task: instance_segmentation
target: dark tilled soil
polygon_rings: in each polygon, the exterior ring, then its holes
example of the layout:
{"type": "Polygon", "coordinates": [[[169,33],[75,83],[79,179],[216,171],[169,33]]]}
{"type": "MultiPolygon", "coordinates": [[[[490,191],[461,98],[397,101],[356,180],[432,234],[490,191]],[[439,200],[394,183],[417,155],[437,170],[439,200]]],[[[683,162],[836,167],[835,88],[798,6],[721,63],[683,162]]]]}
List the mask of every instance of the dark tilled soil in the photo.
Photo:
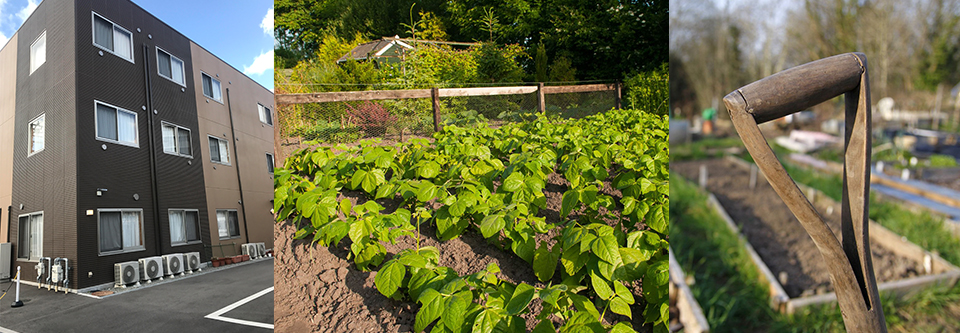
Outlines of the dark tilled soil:
{"type": "MultiPolygon", "coordinates": [[[[313,244],[308,240],[292,240],[296,228],[289,222],[275,225],[275,329],[280,332],[411,332],[419,305],[410,300],[400,301],[390,300],[377,291],[374,284],[375,272],[360,272],[347,258],[350,242],[348,237],[337,246],[325,247],[313,244]]],[[[512,253],[506,243],[503,249],[469,229],[460,237],[453,240],[438,242],[435,229],[425,223],[421,229],[421,246],[435,246],[441,254],[440,265],[450,267],[461,274],[468,274],[483,270],[491,262],[498,264],[501,269],[500,278],[513,283],[525,283],[539,287],[546,287],[535,276],[530,265],[512,253]]],[[[539,215],[547,217],[548,222],[558,222],[562,193],[567,190],[569,184],[561,175],[551,174],[544,192],[547,197],[547,208],[540,211],[539,215]]],[[[636,281],[629,286],[638,302],[631,307],[633,320],[607,311],[606,321],[629,321],[640,332],[652,332],[652,326],[642,326],[641,281],[636,281]]],[[[413,238],[401,238],[396,245],[386,244],[387,260],[396,252],[417,246],[413,238]]],[[[531,313],[521,316],[527,320],[527,329],[531,331],[538,322],[534,317],[542,308],[540,300],[535,298],[530,307],[531,313]]],[[[343,190],[339,198],[348,198],[356,204],[367,201],[360,192],[343,190]]],[[[384,213],[394,212],[400,204],[397,200],[381,199],[376,201],[385,207],[384,213]]],[[[612,196],[619,202],[621,194],[607,183],[601,193],[612,196]]],[[[556,243],[550,237],[558,233],[558,228],[545,235],[538,235],[536,239],[556,243]]],[[[554,317],[554,324],[559,327],[559,320],[554,317]]],[[[559,272],[553,280],[558,280],[559,272]]]]}
{"type": "MultiPolygon", "coordinates": [[[[671,170],[692,181],[698,181],[700,165],[706,165],[708,170],[708,190],[714,194],[734,221],[741,226],[742,232],[774,274],[778,276],[784,271],[787,275],[787,283],[782,286],[790,297],[823,293],[832,290],[829,274],[819,251],[799,222],[767,182],[762,173],[758,174],[756,189],[749,189],[749,170],[728,161],[716,159],[710,160],[671,163],[671,170]]],[[[917,262],[897,256],[878,244],[871,244],[872,261],[878,282],[893,281],[915,276],[922,272],[922,266],[917,262]]],[[[816,207],[839,240],[840,224],[840,206],[826,207],[816,207]]]]}

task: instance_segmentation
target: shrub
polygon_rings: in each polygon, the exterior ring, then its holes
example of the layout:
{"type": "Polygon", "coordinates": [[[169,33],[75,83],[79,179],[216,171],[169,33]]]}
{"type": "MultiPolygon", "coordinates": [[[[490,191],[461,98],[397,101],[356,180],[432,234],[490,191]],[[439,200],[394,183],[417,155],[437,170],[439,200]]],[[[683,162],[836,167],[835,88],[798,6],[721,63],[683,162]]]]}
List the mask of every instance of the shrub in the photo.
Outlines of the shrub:
{"type": "Polygon", "coordinates": [[[625,94],[626,106],[630,108],[639,109],[658,115],[666,115],[669,111],[669,97],[668,66],[665,62],[658,69],[637,74],[626,79],[625,84],[626,92],[625,94]]]}
{"type": "Polygon", "coordinates": [[[370,101],[364,101],[363,103],[353,106],[346,104],[347,110],[347,122],[356,125],[364,132],[366,137],[384,134],[388,126],[397,123],[397,118],[391,114],[380,104],[370,101]]]}

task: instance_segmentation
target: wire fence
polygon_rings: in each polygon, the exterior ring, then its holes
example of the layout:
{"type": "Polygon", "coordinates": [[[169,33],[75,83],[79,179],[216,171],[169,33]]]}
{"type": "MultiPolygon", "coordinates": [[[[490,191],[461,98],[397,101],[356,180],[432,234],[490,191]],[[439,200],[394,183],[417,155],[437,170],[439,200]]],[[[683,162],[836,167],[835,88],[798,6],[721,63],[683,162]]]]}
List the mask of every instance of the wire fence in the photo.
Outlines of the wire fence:
{"type": "Polygon", "coordinates": [[[393,90],[316,93],[302,94],[277,94],[278,122],[281,138],[286,142],[293,140],[298,143],[303,141],[314,140],[324,144],[350,144],[366,138],[380,138],[386,141],[403,141],[411,137],[428,137],[437,130],[447,125],[468,126],[478,123],[486,123],[494,127],[510,122],[528,121],[535,118],[539,113],[564,118],[580,118],[620,107],[620,84],[592,84],[565,86],[530,86],[393,90]]]}

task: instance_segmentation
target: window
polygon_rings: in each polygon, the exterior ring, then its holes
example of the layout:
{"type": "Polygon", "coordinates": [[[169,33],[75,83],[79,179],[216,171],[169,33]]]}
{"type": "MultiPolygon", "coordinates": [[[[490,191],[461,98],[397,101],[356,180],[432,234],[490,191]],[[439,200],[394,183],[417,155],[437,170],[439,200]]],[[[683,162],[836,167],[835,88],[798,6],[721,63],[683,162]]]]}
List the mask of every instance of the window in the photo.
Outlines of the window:
{"type": "Polygon", "coordinates": [[[30,260],[38,260],[42,255],[43,231],[43,211],[19,216],[19,231],[18,258],[30,260]]]}
{"type": "Polygon", "coordinates": [[[265,124],[272,125],[272,117],[270,109],[260,104],[258,104],[259,113],[260,121],[265,124]]]}
{"type": "Polygon", "coordinates": [[[229,165],[229,156],[228,143],[226,140],[212,136],[208,136],[211,160],[213,162],[229,165]]]}
{"type": "Polygon", "coordinates": [[[133,112],[115,107],[101,102],[95,102],[96,108],[95,116],[96,126],[96,135],[98,139],[105,141],[136,147],[138,147],[138,127],[137,114],[133,112]]]}
{"type": "Polygon", "coordinates": [[[180,245],[198,242],[200,241],[199,230],[199,215],[197,210],[170,209],[168,213],[169,219],[170,229],[171,245],[180,245]]]}
{"type": "Polygon", "coordinates": [[[99,238],[99,253],[102,255],[144,250],[143,239],[141,232],[142,228],[142,209],[98,209],[98,216],[99,238]]]}
{"type": "Polygon", "coordinates": [[[221,86],[219,81],[211,77],[205,73],[201,73],[202,77],[202,84],[203,92],[204,96],[215,100],[221,103],[221,86]]]}
{"type": "Polygon", "coordinates": [[[226,239],[240,236],[237,212],[236,210],[217,210],[217,216],[219,235],[220,239],[226,239]]]}
{"type": "Polygon", "coordinates": [[[269,173],[272,174],[274,173],[274,158],[272,154],[268,153],[266,155],[267,164],[267,168],[269,173]]]}
{"type": "Polygon", "coordinates": [[[184,80],[184,70],[183,61],[176,57],[171,55],[158,47],[157,49],[158,67],[158,71],[161,76],[181,85],[185,85],[184,80]]]}
{"type": "Polygon", "coordinates": [[[118,56],[131,62],[134,62],[133,57],[133,52],[132,33],[108,20],[96,13],[92,13],[93,19],[93,40],[95,45],[118,56]]]}
{"type": "Polygon", "coordinates": [[[44,30],[39,36],[33,43],[30,49],[30,72],[31,74],[45,62],[46,46],[46,35],[44,30]]]}
{"type": "Polygon", "coordinates": [[[42,114],[29,123],[29,131],[30,137],[29,146],[29,150],[28,156],[32,155],[44,149],[44,138],[45,118],[45,114],[42,114]]]}
{"type": "Polygon", "coordinates": [[[162,132],[163,150],[165,153],[187,157],[192,157],[192,148],[190,130],[182,127],[164,122],[162,122],[162,132]]]}

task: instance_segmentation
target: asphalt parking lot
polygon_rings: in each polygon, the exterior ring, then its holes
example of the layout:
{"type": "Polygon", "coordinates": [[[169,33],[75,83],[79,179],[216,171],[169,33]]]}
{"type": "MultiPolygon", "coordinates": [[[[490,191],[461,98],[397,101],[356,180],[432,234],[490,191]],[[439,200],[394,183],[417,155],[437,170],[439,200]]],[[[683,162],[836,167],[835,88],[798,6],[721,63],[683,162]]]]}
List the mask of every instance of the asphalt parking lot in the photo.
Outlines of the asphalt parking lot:
{"type": "MultiPolygon", "coordinates": [[[[16,287],[11,288],[0,302],[0,332],[12,331],[25,333],[32,332],[272,332],[273,325],[273,259],[269,258],[231,268],[175,280],[153,286],[98,299],[82,295],[58,293],[28,285],[22,284],[20,298],[25,306],[11,309],[16,287]]],[[[0,283],[0,290],[6,289],[10,282],[0,283]]]]}

